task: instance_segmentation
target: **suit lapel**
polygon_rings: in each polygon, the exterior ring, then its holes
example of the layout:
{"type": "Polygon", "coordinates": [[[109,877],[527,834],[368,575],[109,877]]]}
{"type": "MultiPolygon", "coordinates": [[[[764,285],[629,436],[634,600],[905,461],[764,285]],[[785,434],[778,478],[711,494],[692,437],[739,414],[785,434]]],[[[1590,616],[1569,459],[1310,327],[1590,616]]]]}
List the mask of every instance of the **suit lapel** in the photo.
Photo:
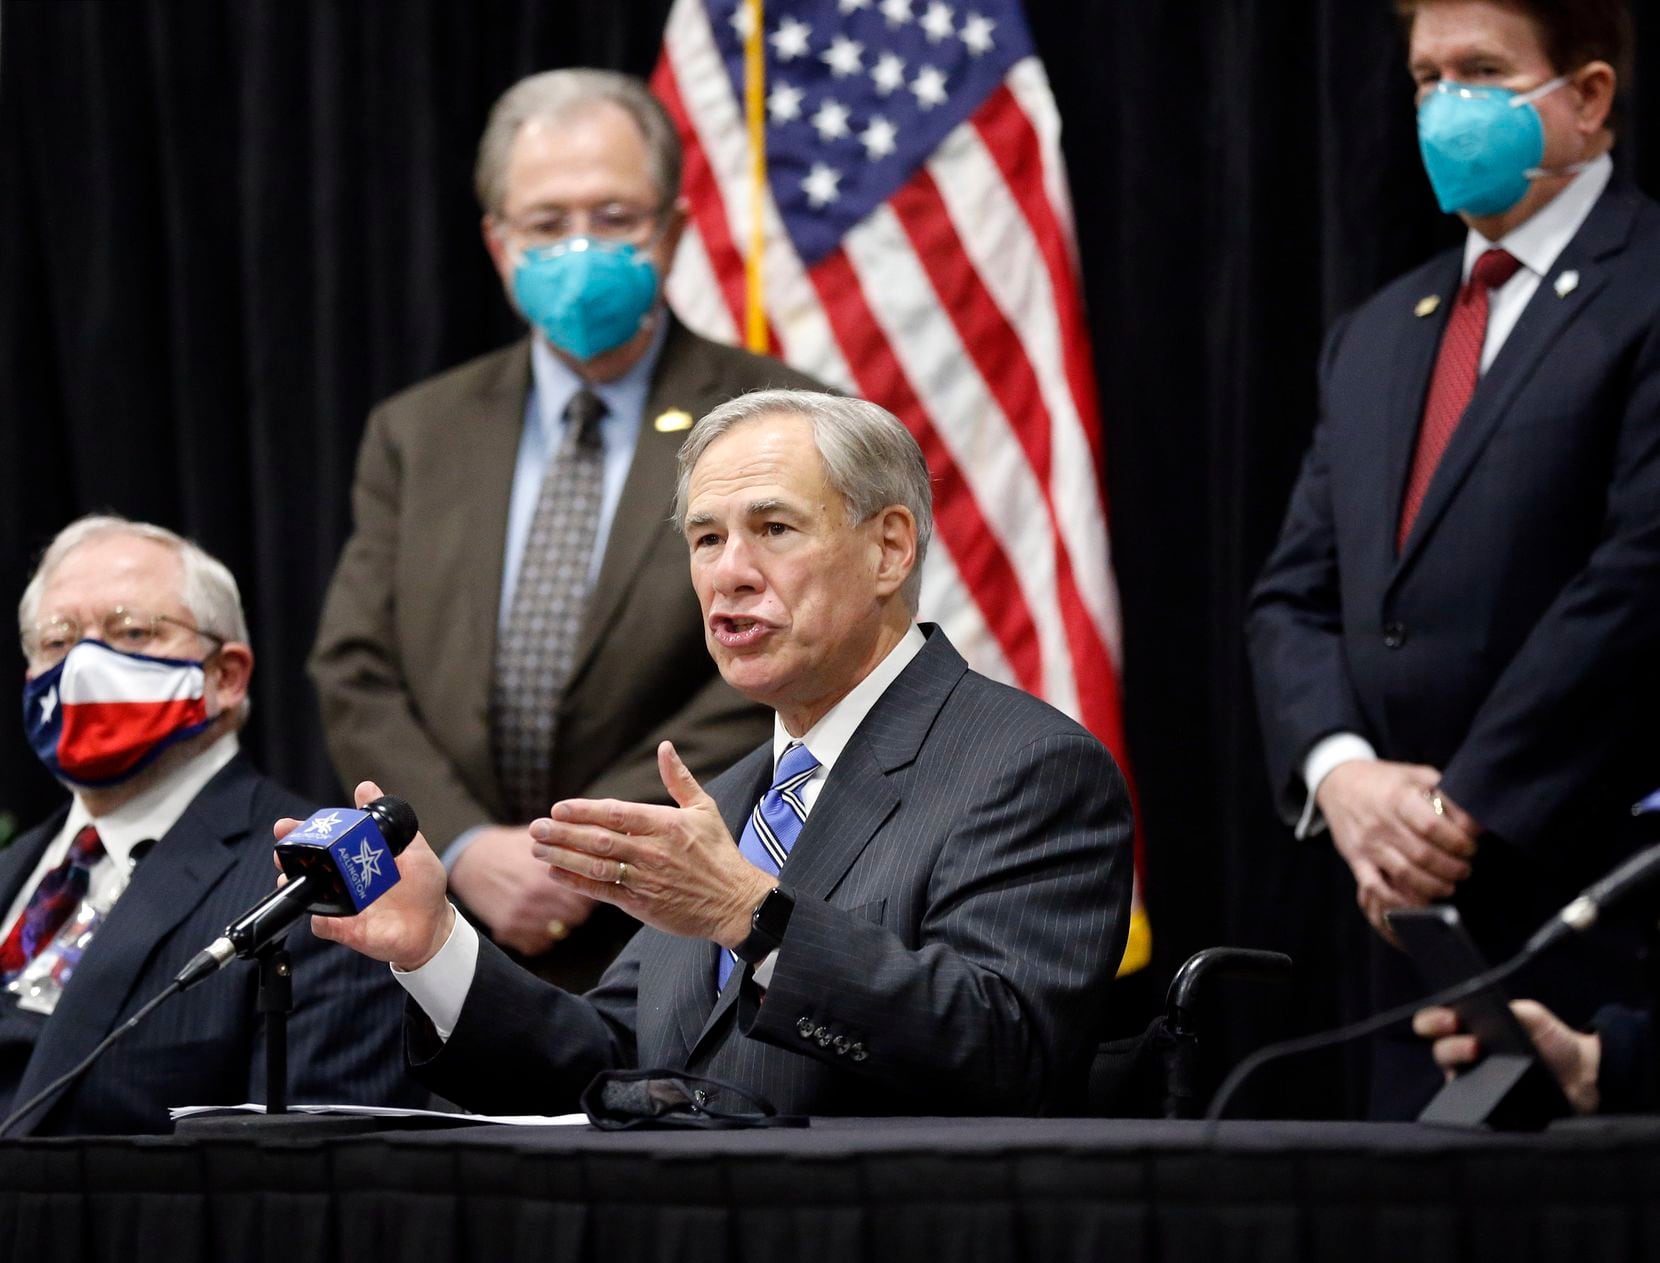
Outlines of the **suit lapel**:
{"type": "MultiPolygon", "coordinates": [[[[99,929],[44,1029],[14,1099],[21,1102],[82,1058],[111,1031],[128,1010],[152,997],[132,994],[157,944],[191,913],[236,860],[232,844],[246,837],[256,775],[240,756],[216,775],[135,869],[130,882],[99,929]]],[[[55,1095],[29,1116],[31,1128],[57,1100],[55,1095]]]]}
{"type": "Polygon", "coordinates": [[[1430,268],[1422,297],[1436,296],[1440,299],[1433,316],[1413,316],[1405,321],[1391,360],[1387,476],[1381,484],[1385,502],[1378,507],[1376,521],[1381,525],[1382,573],[1391,573],[1396,563],[1395,538],[1408,476],[1429,384],[1443,334],[1461,282],[1461,251],[1450,251],[1430,268]]]}
{"type": "MultiPolygon", "coordinates": [[[[872,707],[835,764],[779,876],[802,899],[827,900],[846,873],[903,800],[890,774],[913,762],[946,699],[968,667],[937,627],[924,627],[929,641],[872,707]]],[[[698,1056],[739,993],[741,971],[734,971],[700,1032],[693,1056],[698,1056]]],[[[770,782],[770,777],[757,783],[747,804],[739,805],[736,825],[729,817],[727,823],[736,838],[746,814],[770,782]]]]}
{"type": "Polygon", "coordinates": [[[1399,559],[1397,574],[1412,562],[1489,441],[1507,417],[1520,394],[1569,323],[1580,314],[1613,273],[1616,255],[1628,240],[1634,207],[1625,197],[1605,192],[1573,239],[1566,246],[1539,285],[1488,371],[1484,374],[1433,475],[1416,521],[1399,559]],[[1566,272],[1578,272],[1578,284],[1565,296],[1557,294],[1556,281],[1566,272]]]}
{"type": "MultiPolygon", "coordinates": [[[[43,851],[62,829],[69,810],[67,803],[45,823],[18,836],[0,852],[0,919],[4,918],[7,911],[22,889],[43,851]]],[[[8,927],[0,920],[0,932],[8,927]]]]}
{"type": "Polygon", "coordinates": [[[685,430],[658,431],[654,421],[669,411],[681,411],[694,419],[713,404],[718,387],[705,356],[698,355],[698,339],[669,315],[670,324],[642,414],[635,451],[618,504],[635,508],[614,513],[599,573],[584,616],[582,635],[567,690],[576,687],[645,567],[646,558],[673,532],[669,519],[677,475],[677,454],[686,436],[685,430]]]}

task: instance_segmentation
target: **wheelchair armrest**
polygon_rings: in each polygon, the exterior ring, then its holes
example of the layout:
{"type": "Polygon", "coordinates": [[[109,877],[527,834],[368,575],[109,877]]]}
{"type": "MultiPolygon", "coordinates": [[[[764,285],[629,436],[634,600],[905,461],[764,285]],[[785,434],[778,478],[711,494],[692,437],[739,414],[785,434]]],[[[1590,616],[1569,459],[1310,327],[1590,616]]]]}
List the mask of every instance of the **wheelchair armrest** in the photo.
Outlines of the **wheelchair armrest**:
{"type": "Polygon", "coordinates": [[[1201,950],[1186,961],[1172,979],[1166,998],[1166,1020],[1173,1035],[1181,1036],[1193,1033],[1192,1015],[1203,991],[1220,979],[1273,980],[1288,978],[1293,970],[1292,958],[1283,953],[1253,949],[1217,946],[1201,950]]]}

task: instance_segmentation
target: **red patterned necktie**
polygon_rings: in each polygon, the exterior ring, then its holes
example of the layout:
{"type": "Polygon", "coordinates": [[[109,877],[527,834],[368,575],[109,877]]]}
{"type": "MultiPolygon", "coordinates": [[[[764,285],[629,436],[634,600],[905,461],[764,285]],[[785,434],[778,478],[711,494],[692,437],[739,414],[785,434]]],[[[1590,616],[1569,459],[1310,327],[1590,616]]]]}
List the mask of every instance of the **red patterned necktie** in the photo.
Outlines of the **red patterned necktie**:
{"type": "Polygon", "coordinates": [[[1520,267],[1520,262],[1506,251],[1494,248],[1483,253],[1476,261],[1468,281],[1461,287],[1444,331],[1425,404],[1413,460],[1398,524],[1397,552],[1402,550],[1426,495],[1433,474],[1476,389],[1488,318],[1490,291],[1506,283],[1520,267]]]}
{"type": "Polygon", "coordinates": [[[104,847],[95,827],[89,824],[76,834],[63,861],[44,875],[29,899],[25,909],[0,947],[0,980],[8,981],[18,973],[44,948],[73,913],[86,894],[91,870],[104,855],[104,847]]]}

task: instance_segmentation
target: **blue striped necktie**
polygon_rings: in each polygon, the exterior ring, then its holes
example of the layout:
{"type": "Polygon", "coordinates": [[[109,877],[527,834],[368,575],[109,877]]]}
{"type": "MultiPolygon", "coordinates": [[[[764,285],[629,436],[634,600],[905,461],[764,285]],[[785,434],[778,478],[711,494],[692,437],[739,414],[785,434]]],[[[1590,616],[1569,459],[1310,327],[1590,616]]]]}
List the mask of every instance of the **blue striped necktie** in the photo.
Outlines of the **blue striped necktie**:
{"type": "MultiPolygon", "coordinates": [[[[807,810],[801,791],[821,763],[801,742],[791,742],[779,760],[773,783],[753,809],[739,840],[740,853],[753,864],[771,876],[779,873],[804,824],[807,810]]],[[[732,952],[723,950],[719,955],[718,982],[720,989],[724,987],[737,960],[732,952]]]]}

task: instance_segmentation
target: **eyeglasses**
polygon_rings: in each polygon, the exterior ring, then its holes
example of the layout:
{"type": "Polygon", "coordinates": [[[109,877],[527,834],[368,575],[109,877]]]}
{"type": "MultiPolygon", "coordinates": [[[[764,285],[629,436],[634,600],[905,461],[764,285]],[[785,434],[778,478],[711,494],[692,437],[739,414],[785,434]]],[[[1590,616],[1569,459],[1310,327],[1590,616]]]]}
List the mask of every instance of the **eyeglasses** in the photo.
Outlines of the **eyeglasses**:
{"type": "MultiPolygon", "coordinates": [[[[168,615],[117,605],[98,622],[102,642],[123,652],[146,653],[164,634],[163,623],[211,640],[216,647],[223,646],[228,638],[168,615]]],[[[84,638],[85,629],[79,621],[66,615],[39,622],[24,639],[22,645],[25,656],[36,669],[50,667],[62,661],[74,645],[84,638]]]]}
{"type": "Polygon", "coordinates": [[[608,202],[586,210],[560,207],[542,207],[512,219],[503,217],[496,221],[501,228],[517,237],[524,248],[537,248],[577,235],[586,235],[608,241],[640,244],[649,234],[661,214],[657,208],[644,208],[624,202],[608,202]]]}

